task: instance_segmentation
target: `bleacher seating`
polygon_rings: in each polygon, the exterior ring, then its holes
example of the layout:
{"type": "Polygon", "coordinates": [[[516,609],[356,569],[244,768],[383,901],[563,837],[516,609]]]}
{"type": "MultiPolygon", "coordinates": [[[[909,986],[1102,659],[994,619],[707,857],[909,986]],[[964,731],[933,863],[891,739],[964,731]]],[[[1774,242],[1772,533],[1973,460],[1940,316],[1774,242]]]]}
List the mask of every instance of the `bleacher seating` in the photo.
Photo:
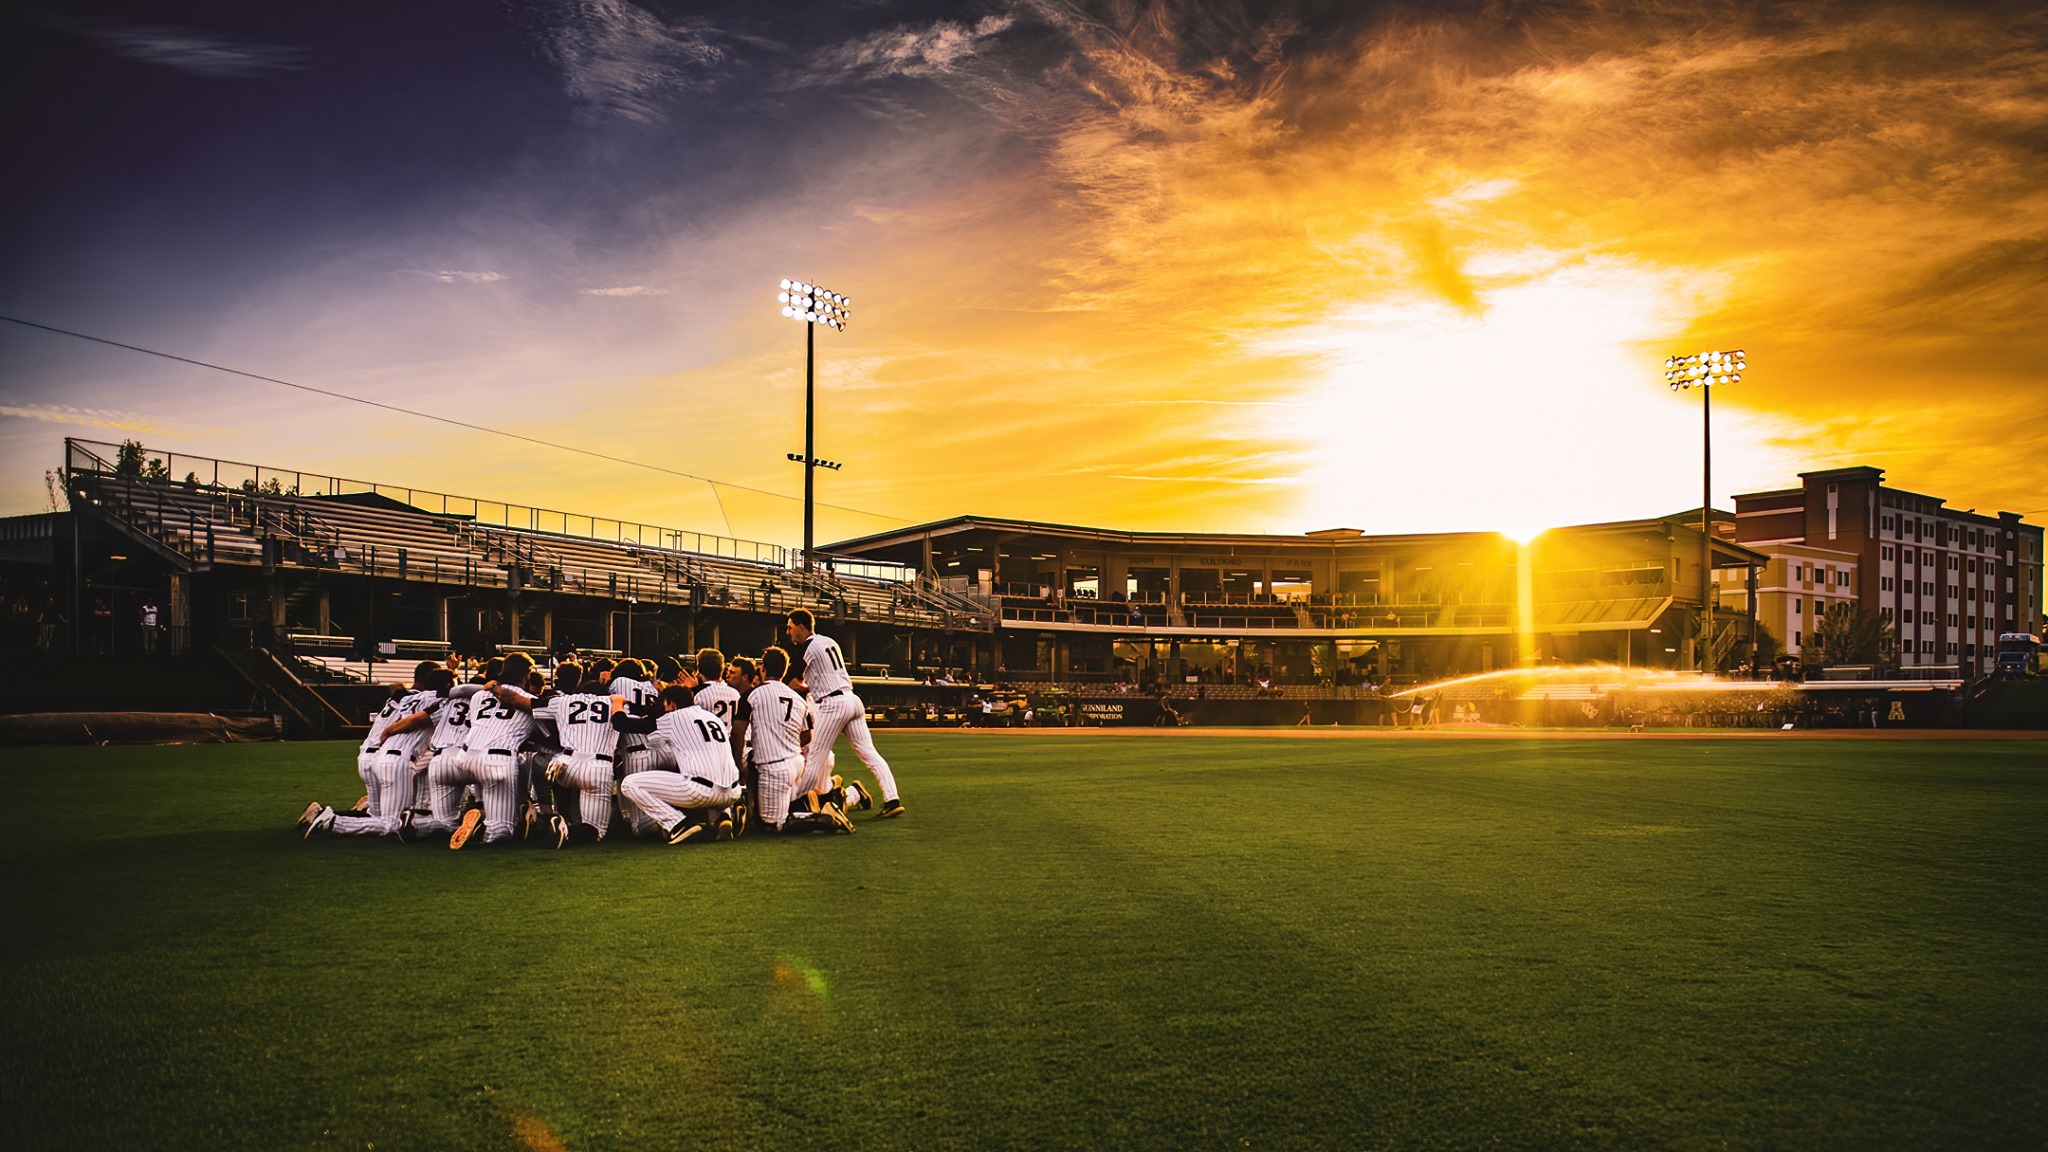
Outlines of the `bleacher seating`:
{"type": "Polygon", "coordinates": [[[438,513],[375,493],[308,495],[272,487],[201,484],[122,473],[93,452],[74,446],[71,472],[77,496],[97,505],[146,540],[194,563],[255,566],[266,564],[478,587],[528,586],[651,602],[774,612],[805,606],[828,618],[855,618],[937,626],[990,625],[987,609],[926,583],[816,570],[807,572],[771,563],[638,543],[482,524],[469,517],[438,513]]]}

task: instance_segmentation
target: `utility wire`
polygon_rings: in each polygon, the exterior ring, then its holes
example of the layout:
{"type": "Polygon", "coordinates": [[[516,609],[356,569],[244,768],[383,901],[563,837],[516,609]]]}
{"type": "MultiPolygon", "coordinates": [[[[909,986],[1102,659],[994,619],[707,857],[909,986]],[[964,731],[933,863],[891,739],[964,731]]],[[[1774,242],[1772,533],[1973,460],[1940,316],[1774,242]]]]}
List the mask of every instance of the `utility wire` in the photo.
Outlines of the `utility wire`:
{"type": "MultiPolygon", "coordinates": [[[[715,479],[610,454],[372,400],[353,395],[232,368],[213,363],[0,314],[1,321],[267,383],[519,441],[702,482],[710,486],[724,518],[724,505],[716,490],[721,487],[801,503],[801,497],[715,479]]],[[[914,523],[907,518],[823,502],[813,502],[815,506],[906,524],[914,523]]]]}

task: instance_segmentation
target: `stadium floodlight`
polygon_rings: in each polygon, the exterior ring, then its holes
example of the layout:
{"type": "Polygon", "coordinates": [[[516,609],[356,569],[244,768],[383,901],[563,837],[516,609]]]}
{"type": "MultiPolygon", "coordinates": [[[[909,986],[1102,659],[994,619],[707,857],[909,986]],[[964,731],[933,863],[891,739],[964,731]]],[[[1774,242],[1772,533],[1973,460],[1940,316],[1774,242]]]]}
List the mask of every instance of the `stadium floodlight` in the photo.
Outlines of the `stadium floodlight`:
{"type": "Polygon", "coordinates": [[[1712,645],[1713,597],[1710,577],[1712,540],[1711,515],[1711,440],[1710,395],[1712,385],[1739,383],[1746,368],[1746,351],[1738,349],[1667,357],[1665,364],[1665,378],[1672,391],[1699,389],[1702,395],[1703,432],[1701,534],[1701,569],[1702,617],[1698,643],[1700,668],[1704,675],[1713,675],[1712,645]]]}
{"type": "Polygon", "coordinates": [[[817,467],[823,466],[836,471],[841,464],[816,459],[814,447],[815,414],[814,395],[814,336],[816,327],[821,324],[842,332],[850,318],[850,300],[844,295],[809,282],[784,278],[779,281],[778,301],[783,316],[804,323],[806,331],[806,438],[803,454],[787,454],[788,459],[805,465],[803,566],[806,571],[812,568],[814,520],[814,475],[817,467]]]}

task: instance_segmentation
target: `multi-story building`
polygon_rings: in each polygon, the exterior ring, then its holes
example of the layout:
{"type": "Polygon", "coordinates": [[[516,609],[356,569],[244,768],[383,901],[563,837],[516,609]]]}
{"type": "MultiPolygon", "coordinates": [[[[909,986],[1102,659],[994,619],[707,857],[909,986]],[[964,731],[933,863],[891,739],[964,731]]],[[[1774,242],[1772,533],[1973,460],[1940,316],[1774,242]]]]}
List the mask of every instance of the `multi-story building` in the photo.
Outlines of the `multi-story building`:
{"type": "Polygon", "coordinates": [[[1800,473],[1801,487],[1737,495],[1736,540],[1773,557],[1759,592],[1759,618],[1786,629],[1783,641],[1795,652],[1818,619],[1818,609],[1847,589],[1859,605],[1893,623],[1903,667],[1954,667],[1965,676],[1991,669],[1999,632],[2033,631],[2042,615],[2043,531],[2010,511],[1989,515],[1951,508],[1940,498],[1884,486],[1882,469],[1867,466],[1800,473]]]}

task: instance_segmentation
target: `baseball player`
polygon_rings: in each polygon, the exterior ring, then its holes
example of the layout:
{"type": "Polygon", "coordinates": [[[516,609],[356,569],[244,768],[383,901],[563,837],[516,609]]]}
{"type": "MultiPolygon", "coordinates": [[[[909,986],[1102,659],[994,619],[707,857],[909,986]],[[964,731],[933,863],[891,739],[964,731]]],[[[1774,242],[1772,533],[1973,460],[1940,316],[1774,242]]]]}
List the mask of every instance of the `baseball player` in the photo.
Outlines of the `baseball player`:
{"type": "MultiPolygon", "coordinates": [[[[422,783],[429,797],[423,811],[409,810],[401,816],[400,838],[411,842],[432,834],[447,835],[454,830],[454,820],[440,821],[433,816],[432,791],[437,774],[446,780],[456,778],[470,728],[470,717],[476,694],[485,690],[482,684],[472,683],[453,686],[447,693],[447,699],[439,710],[435,726],[416,764],[424,760],[425,768],[422,783]]],[[[455,803],[448,809],[458,813],[463,806],[461,786],[457,786],[455,803]]]]}
{"type": "Polygon", "coordinates": [[[753,813],[763,827],[780,831],[805,831],[832,826],[851,833],[854,827],[840,808],[817,800],[816,794],[798,787],[805,777],[805,733],[811,722],[812,706],[785,681],[790,665],[788,653],[778,647],[769,647],[761,656],[759,666],[763,681],[748,697],[750,754],[757,781],[753,813]],[[802,795],[803,805],[792,811],[792,805],[802,795]]]}
{"type": "Polygon", "coordinates": [[[843,653],[835,641],[814,631],[814,617],[808,609],[798,608],[786,614],[786,630],[801,668],[801,675],[816,712],[813,734],[807,750],[802,789],[824,793],[833,788],[829,756],[838,737],[844,732],[860,759],[874,775],[883,799],[880,816],[889,819],[905,812],[889,766],[874,745],[866,720],[864,703],[853,692],[843,653]]]}
{"type": "Polygon", "coordinates": [[[545,714],[563,751],[546,768],[547,780],[568,784],[577,794],[577,822],[570,827],[570,838],[580,842],[602,842],[612,821],[615,749],[620,739],[610,723],[615,704],[612,695],[586,691],[581,666],[568,661],[556,669],[555,692],[535,710],[537,716],[545,714]]]}
{"type": "MultiPolygon", "coordinates": [[[[668,844],[676,845],[698,835],[715,821],[718,840],[732,839],[732,821],[726,810],[740,798],[739,773],[730,751],[730,736],[723,722],[713,713],[694,704],[690,681],[700,678],[686,671],[677,682],[662,690],[659,698],[664,712],[651,726],[664,737],[674,756],[674,765],[629,774],[619,784],[621,795],[650,819],[668,844]]],[[[621,717],[615,722],[623,733],[644,725],[645,718],[621,717]]]]}
{"type": "MultiPolygon", "coordinates": [[[[534,667],[530,655],[515,652],[505,658],[499,678],[471,697],[470,733],[451,771],[442,774],[439,760],[429,781],[433,821],[453,823],[449,847],[458,850],[475,841],[480,829],[485,843],[499,843],[511,839],[518,811],[520,775],[517,759],[519,750],[532,733],[534,724],[531,712],[533,697],[520,687],[534,667]],[[456,813],[464,784],[478,787],[483,807],[456,813]]],[[[558,815],[552,821],[557,847],[567,840],[567,829],[558,815]]]]}
{"type": "Polygon", "coordinates": [[[318,834],[392,836],[399,831],[401,815],[410,807],[413,792],[412,759],[419,741],[431,731],[441,696],[425,683],[429,676],[443,670],[430,660],[415,667],[413,691],[395,683],[359,749],[357,767],[367,791],[367,811],[364,815],[340,814],[316,801],[307,805],[297,822],[306,837],[318,834]]]}
{"type": "MultiPolygon", "coordinates": [[[[637,659],[627,658],[618,662],[610,681],[609,694],[624,698],[629,709],[636,715],[651,716],[659,714],[658,688],[646,678],[650,674],[646,666],[637,659]]],[[[648,736],[635,732],[619,734],[616,751],[615,778],[654,767],[655,758],[648,736]]],[[[602,681],[592,684],[591,692],[605,691],[602,681]]]]}

